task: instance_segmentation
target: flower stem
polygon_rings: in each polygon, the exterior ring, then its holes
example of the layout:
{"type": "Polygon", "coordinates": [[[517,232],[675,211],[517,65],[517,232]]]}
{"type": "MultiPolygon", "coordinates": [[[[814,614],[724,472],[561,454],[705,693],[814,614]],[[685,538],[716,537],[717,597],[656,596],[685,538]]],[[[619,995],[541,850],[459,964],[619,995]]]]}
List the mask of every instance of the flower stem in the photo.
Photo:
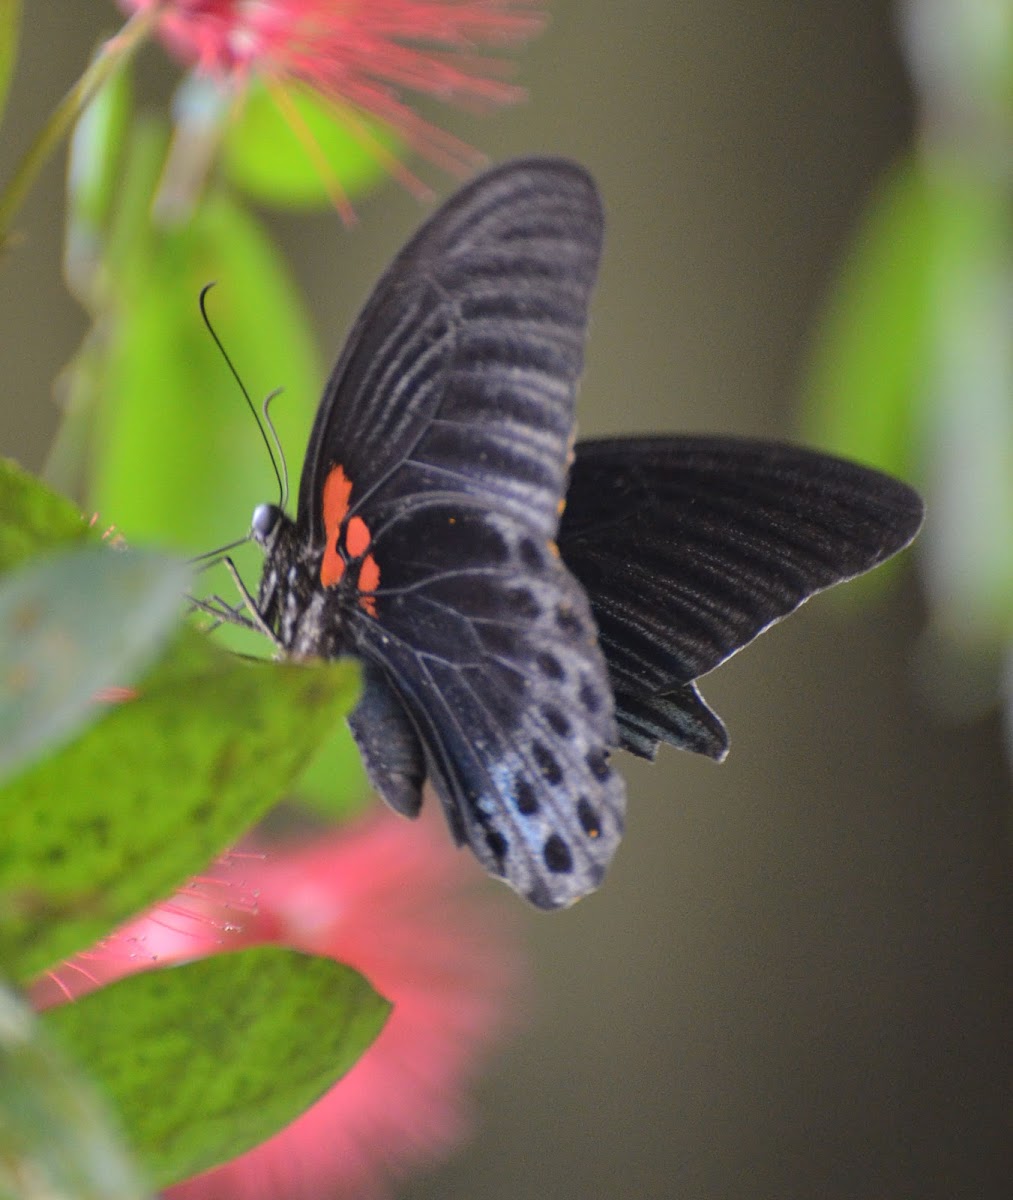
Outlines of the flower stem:
{"type": "Polygon", "coordinates": [[[161,6],[156,4],[133,15],[118,33],[104,42],[83,74],[59,103],[22,158],[12,178],[0,194],[0,249],[5,248],[9,241],[11,225],[46,162],[103,84],[126,62],[150,31],[159,15],[161,6]]]}

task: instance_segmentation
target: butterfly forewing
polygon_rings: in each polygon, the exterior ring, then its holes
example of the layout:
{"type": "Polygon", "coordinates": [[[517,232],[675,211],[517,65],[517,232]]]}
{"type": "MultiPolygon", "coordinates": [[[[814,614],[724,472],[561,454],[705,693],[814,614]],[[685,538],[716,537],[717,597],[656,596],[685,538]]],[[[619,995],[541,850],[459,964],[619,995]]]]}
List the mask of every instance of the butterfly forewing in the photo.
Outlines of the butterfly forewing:
{"type": "Polygon", "coordinates": [[[455,830],[490,870],[542,907],[564,905],[597,886],[620,837],[625,793],[606,760],[617,736],[606,671],[586,598],[553,547],[573,436],[575,392],[582,365],[588,304],[600,254],[603,219],[597,194],[587,174],[568,163],[540,160],[495,170],[464,189],[427,223],[388,269],[358,321],[325,392],[301,483],[297,537],[324,549],[323,579],[341,586],[343,545],[370,563],[363,603],[349,615],[349,649],[371,664],[371,685],[353,724],[374,782],[402,812],[416,808],[418,749],[455,830]],[[375,713],[396,736],[398,769],[392,774],[366,728],[375,713]],[[399,705],[416,743],[399,726],[391,704],[399,705]]]}

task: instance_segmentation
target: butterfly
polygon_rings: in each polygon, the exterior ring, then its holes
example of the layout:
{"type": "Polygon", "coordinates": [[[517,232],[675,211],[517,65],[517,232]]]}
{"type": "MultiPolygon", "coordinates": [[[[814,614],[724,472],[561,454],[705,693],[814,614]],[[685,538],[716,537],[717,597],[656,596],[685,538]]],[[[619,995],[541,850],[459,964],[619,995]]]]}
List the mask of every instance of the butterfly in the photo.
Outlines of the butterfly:
{"type": "Polygon", "coordinates": [[[266,554],[255,613],[284,653],[302,658],[353,656],[362,666],[363,692],[349,720],[371,783],[388,804],[409,818],[419,814],[426,780],[438,796],[454,839],[469,846],[485,868],[540,908],[566,906],[600,886],[624,830],[626,789],[610,758],[617,747],[652,759],[662,741],[721,760],[729,746],[723,723],[701,697],[696,681],[814,593],[875,567],[913,539],[922,519],[922,502],[911,488],[876,471],[793,446],[724,437],[635,437],[575,443],[575,400],[603,235],[603,209],[593,180],[582,167],[562,159],[528,158],[494,168],[463,187],[419,229],[388,267],[362,311],[330,376],[310,435],[294,520],[277,503],[257,506],[250,534],[266,554]]]}

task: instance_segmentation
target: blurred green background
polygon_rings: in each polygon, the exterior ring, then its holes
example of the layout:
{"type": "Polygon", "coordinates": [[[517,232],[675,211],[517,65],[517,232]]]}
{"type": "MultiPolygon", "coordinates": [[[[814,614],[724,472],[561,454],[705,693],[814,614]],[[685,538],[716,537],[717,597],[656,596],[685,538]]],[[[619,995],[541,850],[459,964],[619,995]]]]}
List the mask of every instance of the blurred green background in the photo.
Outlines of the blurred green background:
{"type": "MultiPolygon", "coordinates": [[[[656,767],[624,760],[632,804],[626,841],[604,891],[562,915],[524,914],[535,950],[537,995],[531,1024],[484,1079],[479,1134],[450,1165],[403,1188],[407,1197],[758,1198],[1002,1197],[1008,1178],[1008,783],[999,712],[945,722],[917,664],[926,620],[915,555],[908,555],[891,591],[860,606],[817,600],[705,682],[702,690],[730,726],[733,753],[722,767],[665,749],[656,767]]],[[[896,6],[881,0],[769,3],[555,0],[551,28],[518,57],[530,103],[485,119],[439,112],[437,119],[496,159],[543,150],[573,156],[595,171],[609,208],[609,233],[582,397],[582,432],[713,430],[781,437],[799,436],[801,385],[815,323],[863,207],[888,164],[915,138],[916,107],[896,34],[896,6]]],[[[0,407],[0,446],[32,469],[40,468],[58,421],[50,386],[85,334],[86,320],[61,281],[62,163],[54,163],[36,189],[0,282],[6,395],[0,407]]],[[[312,307],[320,346],[333,355],[371,282],[421,216],[417,202],[391,185],[359,205],[359,228],[347,233],[332,213],[270,219],[312,307]]],[[[84,62],[97,29],[94,0],[52,0],[27,7],[23,51],[0,147],[4,173],[84,62]]],[[[175,74],[156,50],[139,60],[150,87],[168,86],[175,74]]],[[[266,460],[261,493],[235,497],[239,533],[255,503],[275,495],[266,460]]],[[[224,378],[208,389],[208,409],[239,402],[224,378]]],[[[292,383],[280,361],[266,387],[292,383]]],[[[294,471],[303,447],[288,447],[294,471]]]]}

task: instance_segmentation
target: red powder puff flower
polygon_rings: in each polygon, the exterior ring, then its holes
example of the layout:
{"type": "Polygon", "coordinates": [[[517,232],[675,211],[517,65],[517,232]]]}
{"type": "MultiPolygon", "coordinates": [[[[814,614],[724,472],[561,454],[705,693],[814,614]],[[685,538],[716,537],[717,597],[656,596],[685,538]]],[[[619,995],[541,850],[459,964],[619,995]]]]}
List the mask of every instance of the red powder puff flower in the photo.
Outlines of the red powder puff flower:
{"type": "Polygon", "coordinates": [[[430,160],[456,171],[475,158],[470,149],[416,115],[401,97],[406,90],[446,100],[481,105],[506,103],[518,99],[523,92],[503,80],[505,61],[482,55],[481,49],[519,43],[537,33],[545,22],[531,0],[118,0],[127,12],[164,8],[157,22],[160,34],[175,56],[205,75],[242,86],[251,75],[270,82],[301,81],[332,101],[369,113],[394,127],[407,143],[430,160]]]}
{"type": "Polygon", "coordinates": [[[483,1053],[516,1015],[524,973],[514,932],[500,906],[466,893],[480,875],[471,860],[456,853],[436,821],[407,822],[387,813],[296,848],[235,853],[177,897],[38,983],[33,996],[39,1008],[144,967],[255,944],[275,943],[330,957],[357,968],[394,1007],[377,1041],[331,1091],[292,1124],[255,1149],[222,1166],[167,1190],[168,1200],[378,1200],[388,1194],[391,1183],[415,1167],[444,1157],[466,1134],[470,1119],[465,1087],[475,1075],[483,1053]]]}

